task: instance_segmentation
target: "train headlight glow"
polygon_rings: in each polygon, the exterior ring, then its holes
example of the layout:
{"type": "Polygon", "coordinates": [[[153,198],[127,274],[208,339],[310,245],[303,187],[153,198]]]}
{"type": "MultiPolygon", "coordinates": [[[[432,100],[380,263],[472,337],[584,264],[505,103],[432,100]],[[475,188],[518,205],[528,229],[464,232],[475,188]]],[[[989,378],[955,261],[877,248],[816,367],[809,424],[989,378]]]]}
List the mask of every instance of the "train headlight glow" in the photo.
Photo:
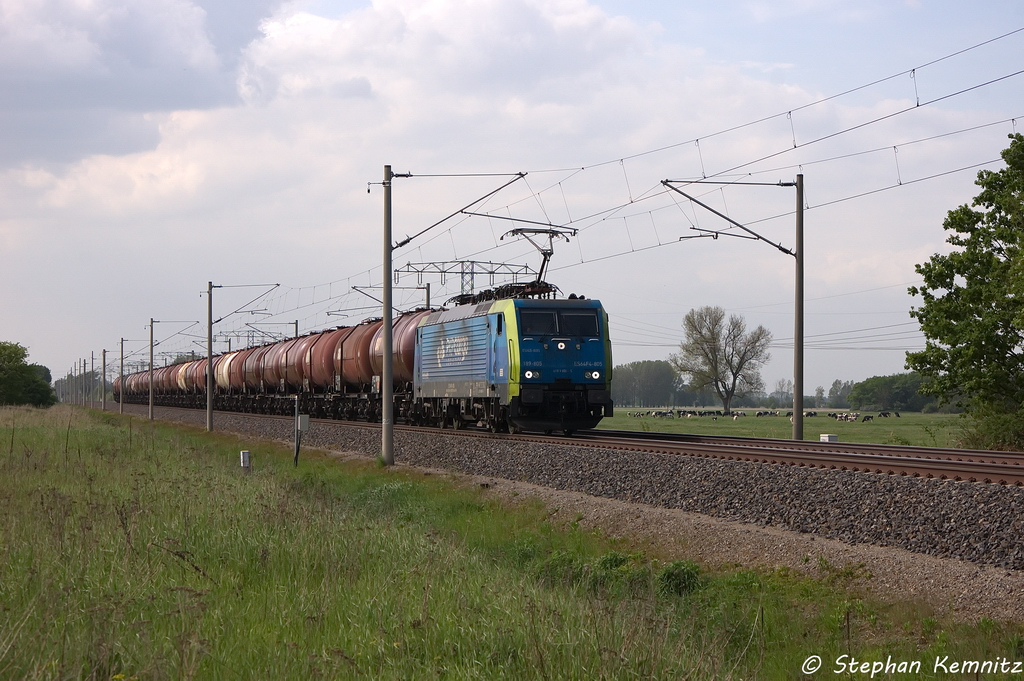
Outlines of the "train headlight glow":
{"type": "Polygon", "coordinates": [[[591,377],[593,379],[599,379],[601,375],[599,371],[593,371],[591,377]]]}
{"type": "Polygon", "coordinates": [[[533,370],[526,370],[523,376],[527,379],[539,378],[541,372],[533,370]]]}
{"type": "Polygon", "coordinates": [[[564,342],[560,342],[557,344],[557,348],[560,350],[564,350],[566,346],[564,342]]]}

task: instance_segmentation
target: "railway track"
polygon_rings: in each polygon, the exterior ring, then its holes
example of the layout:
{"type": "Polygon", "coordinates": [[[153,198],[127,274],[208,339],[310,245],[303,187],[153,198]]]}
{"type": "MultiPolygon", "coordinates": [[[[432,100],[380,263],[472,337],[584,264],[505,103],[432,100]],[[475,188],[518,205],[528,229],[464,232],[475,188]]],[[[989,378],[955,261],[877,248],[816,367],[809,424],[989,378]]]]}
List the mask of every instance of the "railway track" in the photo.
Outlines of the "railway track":
{"type": "Polygon", "coordinates": [[[981,463],[996,463],[1009,466],[1024,466],[1024,453],[915,446],[890,445],[863,443],[845,443],[785,440],[764,438],[730,437],[607,430],[580,431],[577,437],[608,436],[619,438],[623,441],[636,441],[642,444],[647,441],[710,444],[774,450],[780,447],[818,453],[860,453],[875,456],[890,456],[981,463]]]}
{"type": "MultiPolygon", "coordinates": [[[[443,430],[449,436],[526,442],[703,457],[714,459],[893,475],[1024,486],[1024,454],[1018,453],[855,443],[826,443],[758,438],[724,437],[630,431],[602,430],[581,431],[571,438],[533,434],[497,435],[481,430],[443,430]]],[[[313,419],[313,423],[342,425],[376,430],[381,426],[375,423],[313,419]]],[[[395,432],[438,433],[437,429],[396,424],[395,432]]],[[[275,420],[292,421],[292,416],[248,415],[275,420]]]]}
{"type": "Polygon", "coordinates": [[[659,451],[731,460],[800,466],[871,473],[1018,485],[1024,485],[1024,455],[1013,453],[850,443],[818,443],[811,441],[772,440],[756,438],[707,438],[698,436],[644,433],[639,437],[627,431],[588,431],[575,438],[592,446],[606,443],[617,448],[638,451],[659,451]]]}

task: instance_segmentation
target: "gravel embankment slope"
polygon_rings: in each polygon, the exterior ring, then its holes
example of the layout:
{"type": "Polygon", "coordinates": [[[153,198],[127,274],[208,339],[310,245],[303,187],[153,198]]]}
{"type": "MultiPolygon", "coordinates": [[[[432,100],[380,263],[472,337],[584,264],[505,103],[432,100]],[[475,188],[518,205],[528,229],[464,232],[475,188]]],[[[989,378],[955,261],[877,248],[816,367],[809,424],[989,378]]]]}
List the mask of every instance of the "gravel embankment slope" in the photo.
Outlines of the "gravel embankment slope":
{"type": "MultiPolygon", "coordinates": [[[[404,465],[466,474],[490,483],[489,493],[511,499],[539,498],[552,509],[553,519],[598,528],[670,555],[694,558],[707,565],[732,564],[788,567],[810,573],[819,572],[819,557],[834,566],[863,563],[871,578],[862,580],[861,588],[889,598],[922,600],[964,618],[1024,619],[1024,542],[1022,538],[1024,489],[973,483],[908,478],[579,447],[526,444],[507,440],[466,438],[447,433],[400,433],[396,433],[396,460],[404,465]]],[[[303,439],[304,446],[368,456],[379,452],[379,431],[347,425],[315,423],[303,439]]],[[[216,429],[278,440],[291,440],[292,423],[242,415],[217,413],[216,429]]],[[[157,409],[158,417],[205,425],[205,413],[157,409]]]]}

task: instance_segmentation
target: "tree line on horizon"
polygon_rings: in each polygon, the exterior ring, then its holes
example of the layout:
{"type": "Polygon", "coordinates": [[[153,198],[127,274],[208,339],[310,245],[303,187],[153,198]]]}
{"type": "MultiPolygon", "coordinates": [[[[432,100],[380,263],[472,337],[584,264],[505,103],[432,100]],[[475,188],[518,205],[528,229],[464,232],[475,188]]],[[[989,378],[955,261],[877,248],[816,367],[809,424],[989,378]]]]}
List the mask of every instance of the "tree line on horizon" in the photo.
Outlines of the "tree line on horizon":
{"type": "MultiPolygon", "coordinates": [[[[805,409],[851,409],[861,411],[882,411],[891,410],[915,412],[959,411],[954,407],[942,407],[936,398],[919,392],[926,380],[917,371],[883,376],[874,376],[859,382],[835,379],[827,391],[823,386],[817,386],[814,395],[806,395],[804,401],[805,409]]],[[[692,386],[673,367],[668,360],[643,360],[615,366],[612,383],[612,396],[616,406],[643,408],[668,407],[706,407],[720,402],[712,389],[692,386]]],[[[753,408],[776,409],[793,407],[792,381],[781,379],[770,393],[764,391],[733,397],[731,408],[753,408]]]]}

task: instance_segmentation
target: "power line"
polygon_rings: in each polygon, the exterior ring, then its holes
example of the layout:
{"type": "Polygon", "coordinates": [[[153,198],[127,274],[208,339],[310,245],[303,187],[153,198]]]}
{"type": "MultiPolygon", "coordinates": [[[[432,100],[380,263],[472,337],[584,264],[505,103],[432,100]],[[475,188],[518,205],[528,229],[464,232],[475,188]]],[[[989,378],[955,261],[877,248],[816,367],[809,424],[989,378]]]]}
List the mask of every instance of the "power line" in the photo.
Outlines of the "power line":
{"type": "MultiPolygon", "coordinates": [[[[933,65],[1020,33],[1024,28],[1019,28],[995,37],[950,53],[917,66],[823,98],[790,109],[785,111],[685,141],[679,142],[585,166],[577,166],[558,169],[548,169],[531,171],[537,173],[563,172],[570,174],[538,192],[531,187],[529,194],[518,201],[508,204],[507,208],[525,201],[536,201],[542,212],[547,214],[542,199],[542,194],[556,188],[561,192],[570,224],[592,221],[585,229],[611,219],[627,219],[642,212],[618,217],[618,212],[635,203],[656,198],[663,192],[651,193],[656,190],[656,186],[639,195],[634,195],[629,186],[629,176],[625,176],[630,201],[573,220],[569,213],[568,201],[564,201],[564,188],[562,183],[576,176],[587,169],[616,163],[623,164],[625,160],[631,160],[716,137],[777,118],[784,115],[791,118],[792,114],[855,93],[908,74],[914,75],[918,71],[933,65]]],[[[277,317],[297,311],[322,306],[320,311],[304,318],[307,320],[316,319],[325,312],[322,308],[334,305],[336,301],[344,299],[349,294],[330,295],[326,298],[317,301],[315,290],[322,286],[332,287],[336,283],[346,282],[346,289],[354,277],[365,276],[371,277],[380,267],[374,267],[355,275],[323,284],[286,290],[283,295],[273,299],[286,304],[288,294],[295,291],[298,299],[296,306],[286,309],[280,309],[271,316],[277,317]],[[313,292],[312,301],[305,304],[301,303],[302,292],[311,288],[313,292]]],[[[1023,71],[1016,71],[925,102],[830,134],[797,146],[799,148],[886,120],[911,110],[932,104],[1020,75],[1023,71]]],[[[913,184],[998,162],[997,159],[980,164],[975,164],[869,191],[844,197],[809,207],[818,208],[859,198],[905,185],[913,184]]],[[[580,262],[556,268],[558,270],[601,261],[635,252],[641,252],[679,242],[671,241],[662,243],[659,236],[657,245],[633,248],[629,251],[600,257],[588,261],[583,258],[581,249],[580,262]]],[[[933,140],[941,137],[979,129],[1006,122],[1001,121],[908,142],[893,146],[898,147],[933,140]]],[[[416,177],[463,177],[512,176],[508,174],[488,173],[454,173],[452,174],[423,174],[416,177]]],[[[715,175],[721,176],[733,170],[739,169],[792,150],[792,148],[736,166],[728,171],[723,171],[715,175]]],[[[844,155],[810,162],[801,165],[821,163],[848,158],[853,155],[844,155]]],[[[746,223],[753,224],[790,215],[792,211],[746,223]]],[[[264,296],[269,296],[271,292],[266,293],[234,311],[231,315],[239,313],[247,306],[264,296]]],[[[861,155],[886,150],[893,147],[885,147],[856,153],[861,155]]],[[[660,207],[646,211],[653,218],[653,211],[677,207],[678,205],[660,207]]],[[[479,255],[495,249],[485,249],[472,255],[479,255]]],[[[777,172],[777,169],[769,171],[757,171],[758,173],[777,172]]],[[[460,221],[446,232],[463,223],[460,221]]],[[[160,342],[169,342],[172,337],[160,342]]],[[[427,243],[435,240],[431,238],[427,243]]]]}
{"type": "Polygon", "coordinates": [[[529,171],[535,174],[545,172],[561,172],[576,171],[603,166],[654,154],[684,146],[698,143],[702,139],[708,139],[756,125],[822,104],[903,76],[913,74],[917,71],[1004,39],[1024,31],[1024,26],[995,37],[945,55],[919,65],[844,91],[791,109],[705,135],[641,152],[580,167],[576,166],[556,169],[536,170],[529,171]]]}
{"type": "MultiPolygon", "coordinates": [[[[670,206],[657,207],[643,212],[620,216],[615,213],[635,203],[656,198],[667,191],[652,192],[656,186],[628,202],[619,204],[570,221],[566,224],[574,224],[594,220],[590,224],[580,227],[581,232],[610,219],[625,219],[645,214],[651,215],[653,221],[653,212],[675,207],[681,209],[677,201],[670,206]]],[[[854,156],[880,152],[985,128],[1016,121],[1015,117],[940,134],[894,145],[887,145],[849,154],[799,164],[799,166],[809,165],[844,159],[854,156]]],[[[905,185],[910,185],[972,169],[998,163],[1000,158],[906,181],[901,180],[892,185],[809,206],[808,210],[836,204],[877,193],[905,185]]],[[[755,220],[748,220],[746,224],[757,224],[785,217],[792,216],[793,210],[755,220]]],[[[659,241],[657,245],[623,252],[603,257],[599,260],[666,245],[677,242],[663,242],[659,241]]],[[[780,170],[774,169],[752,173],[745,173],[742,177],[748,177],[753,174],[763,174],[780,170]]],[[[525,198],[507,205],[502,209],[506,209],[529,198],[525,198]]],[[[475,256],[487,253],[490,249],[485,249],[472,254],[475,256]]],[[[561,185],[561,181],[551,185],[542,192],[561,185]]],[[[693,227],[693,223],[683,210],[682,214],[693,227]]],[[[587,261],[581,257],[580,264],[598,260],[587,261]]],[[[780,169],[788,169],[795,166],[787,166],[780,169]]],[[[555,269],[564,269],[566,265],[555,269]]],[[[716,189],[706,193],[713,193],[716,189]]]]}
{"type": "MultiPolygon", "coordinates": [[[[901,186],[915,184],[925,181],[999,162],[998,158],[983,163],[975,164],[923,177],[905,181],[884,187],[809,206],[809,209],[813,209],[828,206],[896,188],[901,186]]],[[[580,228],[581,231],[612,218],[615,213],[632,204],[653,199],[667,192],[661,191],[653,193],[657,186],[653,186],[641,195],[633,197],[632,201],[601,210],[568,222],[567,224],[577,224],[581,222],[593,220],[590,224],[580,228]]],[[[1006,123],[1016,119],[1005,119],[998,121],[970,127],[895,145],[897,147],[920,143],[936,139],[1006,123]]],[[[655,245],[638,248],[589,260],[581,259],[580,262],[552,269],[560,270],[586,263],[598,262],[630,253],[640,252],[676,243],[676,241],[660,242],[655,245]]],[[[889,150],[892,146],[885,146],[845,155],[808,162],[799,165],[808,165],[843,159],[853,156],[889,150]]],[[[565,178],[538,192],[534,191],[524,198],[506,205],[504,209],[531,199],[538,200],[538,195],[555,187],[560,187],[565,178]]],[[[276,313],[274,316],[313,306],[342,297],[343,296],[329,296],[321,301],[313,300],[310,304],[296,306],[287,310],[276,313]]],[[[792,215],[793,211],[778,214],[757,220],[747,221],[749,224],[755,224],[792,215]]],[[[306,289],[314,289],[325,286],[330,286],[343,280],[339,279],[331,282],[288,290],[301,292],[306,289]]],[[[350,281],[354,276],[369,275],[378,268],[372,268],[359,274],[347,277],[344,281],[350,281]]],[[[476,252],[466,257],[474,257],[497,249],[491,247],[476,252]]],[[[441,234],[429,239],[428,243],[450,231],[463,222],[461,221],[441,234]]],[[[645,212],[650,214],[655,210],[661,210],[675,206],[663,206],[645,212]]],[[[615,219],[624,219],[643,213],[637,213],[625,216],[615,216],[615,219]]],[[[777,172],[777,169],[772,171],[757,171],[757,175],[769,172],[777,172]]],[[[936,99],[945,99],[958,93],[954,93],[936,99]]],[[[984,84],[965,89],[961,92],[980,87],[984,84]]],[[[578,174],[583,169],[576,169],[572,175],[578,174]]]]}
{"type": "Polygon", "coordinates": [[[808,146],[843,135],[850,132],[896,117],[908,112],[958,96],[1019,75],[1024,74],[1024,69],[1006,75],[921,103],[878,117],[814,139],[797,146],[784,149],[711,175],[713,177],[729,173],[744,167],[788,153],[796,149],[801,149],[808,146]]]}

